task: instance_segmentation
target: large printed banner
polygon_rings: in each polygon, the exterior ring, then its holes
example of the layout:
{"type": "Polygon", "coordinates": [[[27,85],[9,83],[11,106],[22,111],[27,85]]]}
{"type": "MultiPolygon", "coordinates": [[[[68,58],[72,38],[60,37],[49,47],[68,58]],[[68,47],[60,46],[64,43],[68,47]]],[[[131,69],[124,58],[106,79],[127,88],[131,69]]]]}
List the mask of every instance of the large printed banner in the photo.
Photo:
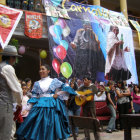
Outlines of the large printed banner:
{"type": "Polygon", "coordinates": [[[18,24],[21,17],[23,13],[24,12],[14,9],[1,5],[0,6],[0,43],[2,48],[3,48],[8,45],[10,38],[11,40],[11,36],[12,36],[14,31],[15,31],[17,24],[18,24]]]}
{"type": "Polygon", "coordinates": [[[61,74],[65,77],[68,78],[74,77],[82,79],[85,75],[90,76],[93,81],[101,81],[112,80],[117,81],[122,80],[126,80],[129,82],[138,83],[134,50],[132,32],[126,19],[123,14],[112,11],[99,6],[87,5],[71,2],[64,0],[65,1],[44,0],[44,5],[46,10],[48,27],[49,31],[48,33],[49,38],[50,50],[52,54],[52,65],[55,71],[58,75],[61,74]]]}
{"type": "Polygon", "coordinates": [[[42,15],[41,13],[31,12],[26,11],[25,14],[25,35],[26,35],[31,38],[42,38],[43,23],[42,19],[42,15]]]}

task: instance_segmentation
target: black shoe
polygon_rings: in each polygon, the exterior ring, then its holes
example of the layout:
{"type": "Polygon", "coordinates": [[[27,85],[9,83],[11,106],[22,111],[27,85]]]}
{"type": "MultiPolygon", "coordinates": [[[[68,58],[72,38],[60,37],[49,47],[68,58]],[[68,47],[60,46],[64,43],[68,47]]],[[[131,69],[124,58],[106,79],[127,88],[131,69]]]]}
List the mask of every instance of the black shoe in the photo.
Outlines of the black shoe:
{"type": "Polygon", "coordinates": [[[118,132],[120,130],[116,129],[111,130],[114,132],[118,132]]]}
{"type": "Polygon", "coordinates": [[[108,133],[112,133],[112,130],[108,129],[105,131],[108,133]]]}

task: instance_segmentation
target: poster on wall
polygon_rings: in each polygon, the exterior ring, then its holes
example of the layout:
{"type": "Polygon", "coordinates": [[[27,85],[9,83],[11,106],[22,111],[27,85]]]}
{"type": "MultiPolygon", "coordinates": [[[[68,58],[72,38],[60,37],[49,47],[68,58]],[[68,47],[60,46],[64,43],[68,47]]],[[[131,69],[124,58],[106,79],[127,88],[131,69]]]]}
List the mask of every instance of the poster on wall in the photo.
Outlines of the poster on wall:
{"type": "Polygon", "coordinates": [[[43,26],[42,27],[43,23],[42,19],[42,15],[41,13],[31,12],[25,11],[25,35],[26,35],[31,38],[42,38],[42,34],[43,26]]]}
{"type": "MultiPolygon", "coordinates": [[[[47,18],[48,30],[48,34],[50,49],[52,56],[52,65],[55,71],[58,75],[61,74],[66,78],[70,78],[75,77],[81,79],[86,75],[90,76],[93,81],[101,81],[112,80],[117,81],[122,80],[126,80],[129,82],[138,83],[134,50],[133,41],[132,31],[126,19],[122,13],[118,13],[104,8],[99,6],[91,5],[86,5],[78,3],[66,1],[66,0],[57,2],[52,0],[44,0],[44,6],[52,6],[58,14],[54,14],[50,15],[51,11],[47,18]],[[59,16],[59,12],[58,9],[65,10],[67,16],[63,15],[59,16]]],[[[47,10],[46,14],[49,12],[47,10]]]]}
{"type": "Polygon", "coordinates": [[[10,38],[11,40],[11,37],[13,34],[19,22],[19,20],[20,20],[23,13],[22,11],[7,7],[0,4],[0,43],[2,48],[3,48],[8,45],[10,38]]]}

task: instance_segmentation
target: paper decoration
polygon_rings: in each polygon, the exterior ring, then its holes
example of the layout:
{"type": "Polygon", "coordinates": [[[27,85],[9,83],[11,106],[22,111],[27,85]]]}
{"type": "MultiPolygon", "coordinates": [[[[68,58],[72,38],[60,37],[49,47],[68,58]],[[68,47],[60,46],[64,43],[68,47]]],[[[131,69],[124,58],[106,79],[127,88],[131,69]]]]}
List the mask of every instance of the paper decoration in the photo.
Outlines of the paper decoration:
{"type": "Polygon", "coordinates": [[[8,44],[10,39],[11,39],[11,37],[13,34],[19,22],[19,20],[20,20],[23,13],[22,11],[7,7],[3,5],[0,5],[0,43],[3,49],[8,44]]]}
{"type": "Polygon", "coordinates": [[[40,13],[30,12],[26,11],[25,14],[25,35],[26,35],[31,38],[42,38],[42,32],[43,28],[42,24],[43,26],[42,18],[42,14],[40,13]]]}

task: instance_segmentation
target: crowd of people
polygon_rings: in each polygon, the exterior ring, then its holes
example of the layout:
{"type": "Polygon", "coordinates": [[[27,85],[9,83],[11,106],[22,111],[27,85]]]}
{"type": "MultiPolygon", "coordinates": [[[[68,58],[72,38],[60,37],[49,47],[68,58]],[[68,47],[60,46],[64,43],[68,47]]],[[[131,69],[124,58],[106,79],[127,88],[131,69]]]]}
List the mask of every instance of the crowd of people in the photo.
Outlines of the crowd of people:
{"type": "MultiPolygon", "coordinates": [[[[70,78],[72,79],[67,80],[63,77],[55,78],[54,79],[49,76],[50,71],[50,67],[46,64],[41,64],[39,72],[40,76],[40,80],[33,83],[31,79],[27,78],[23,81],[17,79],[13,66],[16,60],[16,57],[20,57],[17,52],[16,48],[13,46],[7,46],[2,53],[2,62],[0,65],[0,130],[0,136],[1,140],[10,140],[16,134],[17,140],[64,140],[71,136],[72,136],[72,132],[71,127],[69,124],[68,116],[74,115],[81,116],[96,118],[96,110],[95,101],[104,101],[106,102],[111,114],[110,120],[106,129],[106,133],[111,133],[117,131],[115,124],[116,118],[116,113],[118,110],[119,114],[120,130],[124,129],[124,125],[121,119],[121,114],[125,114],[129,113],[130,109],[134,112],[139,113],[140,111],[140,89],[138,85],[131,84],[127,86],[126,81],[121,81],[95,82],[93,83],[90,77],[85,75],[82,79],[70,78]],[[13,103],[16,102],[14,110],[15,110],[14,117],[13,114],[13,103]],[[81,107],[77,102],[78,98],[82,103],[81,107]],[[92,97],[87,101],[88,93],[92,97]],[[16,123],[16,128],[15,130],[15,123],[16,123]],[[13,122],[13,117],[15,122],[13,122]],[[82,92],[83,94],[79,94],[82,92]]],[[[86,140],[90,139],[89,130],[84,130],[86,140]]],[[[100,140],[100,136],[97,131],[94,135],[96,139],[100,140]]],[[[75,132],[78,136],[78,128],[76,128],[75,132]]]]}
{"type": "MultiPolygon", "coordinates": [[[[75,94],[71,94],[67,95],[66,93],[69,93],[69,89],[68,91],[67,89],[65,94],[64,92],[62,97],[60,96],[59,99],[63,100],[65,104],[66,110],[68,116],[74,116],[72,115],[79,116],[83,116],[96,118],[96,109],[95,102],[101,101],[105,101],[110,111],[111,116],[105,132],[110,133],[115,132],[121,130],[123,130],[124,126],[123,121],[122,121],[120,116],[123,114],[136,113],[140,113],[140,89],[138,85],[131,84],[127,85],[125,81],[120,81],[116,82],[112,81],[104,82],[98,82],[92,83],[91,77],[85,76],[82,80],[78,79],[72,78],[69,80],[67,80],[63,77],[58,78],[59,81],[63,82],[64,85],[69,86],[76,92],[80,91],[91,90],[93,94],[94,99],[85,103],[84,105],[80,106],[76,104],[75,99],[75,94]],[[116,129],[116,121],[117,111],[119,115],[119,122],[120,126],[119,129],[116,129]]],[[[28,105],[29,102],[33,103],[37,102],[31,97],[35,97],[34,92],[39,89],[34,88],[36,84],[35,83],[32,90],[32,83],[30,78],[28,78],[21,82],[23,93],[22,106],[22,110],[21,114],[24,119],[23,120],[28,116],[29,112],[28,108],[29,104],[28,105]]],[[[28,132],[30,131],[29,130],[27,131],[27,127],[30,129],[30,128],[27,123],[26,126],[22,125],[18,132],[21,131],[20,134],[24,136],[24,132],[23,128],[28,132]]],[[[84,130],[86,138],[90,138],[90,136],[88,130],[84,130]]],[[[76,126],[75,133],[77,137],[78,135],[78,129],[76,126]]],[[[69,126],[70,130],[70,136],[72,136],[72,133],[71,126],[69,126]]],[[[19,123],[20,125],[22,124],[17,122],[17,128],[19,128],[19,123]]],[[[99,134],[95,134],[94,133],[95,137],[99,137],[99,134]]],[[[38,132],[32,132],[33,131],[30,132],[34,134],[38,132]]],[[[57,96],[58,96],[62,94],[58,94],[57,96]]],[[[45,97],[44,95],[40,97],[45,97]]],[[[40,104],[41,105],[36,105],[38,106],[42,105],[40,104]]],[[[33,127],[36,127],[36,123],[35,126],[33,127]]],[[[52,136],[51,134],[50,139],[52,136]]],[[[52,131],[54,130],[49,130],[52,131]]],[[[20,137],[19,140],[21,139],[20,137]]]]}

